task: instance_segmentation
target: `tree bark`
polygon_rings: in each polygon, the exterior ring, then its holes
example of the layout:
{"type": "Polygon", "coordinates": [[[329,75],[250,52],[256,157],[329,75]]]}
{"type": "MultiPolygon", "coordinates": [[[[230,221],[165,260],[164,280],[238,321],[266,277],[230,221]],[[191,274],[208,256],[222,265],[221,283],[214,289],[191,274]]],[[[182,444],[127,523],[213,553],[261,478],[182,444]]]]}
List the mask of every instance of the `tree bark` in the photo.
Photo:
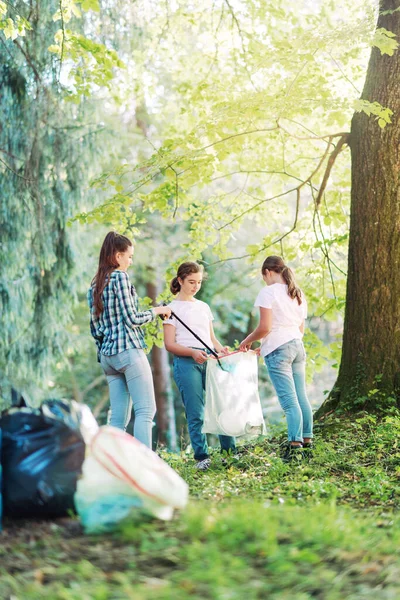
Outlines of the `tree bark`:
{"type": "MultiPolygon", "coordinates": [[[[156,426],[157,430],[154,438],[157,443],[167,446],[170,451],[177,451],[177,445],[176,428],[173,395],[171,384],[170,368],[168,358],[168,353],[164,347],[160,348],[154,345],[151,352],[151,361],[157,410],[156,417],[156,426]]],[[[148,281],[146,287],[147,295],[155,302],[158,293],[157,284],[148,281]]],[[[150,269],[151,273],[154,270],[150,269]]]]}
{"type": "MultiPolygon", "coordinates": [[[[392,123],[381,129],[375,117],[360,113],[353,114],[350,141],[352,168],[350,230],[349,243],[348,271],[342,357],[337,382],[330,396],[321,408],[318,414],[323,414],[340,406],[352,410],[362,407],[368,410],[376,409],[376,398],[381,403],[380,410],[391,405],[390,397],[400,402],[400,189],[400,51],[396,51],[393,56],[381,55],[380,49],[372,48],[362,98],[372,102],[376,101],[393,111],[392,123]],[[383,391],[378,394],[368,394],[373,389],[383,391]]],[[[394,11],[398,4],[397,0],[381,0],[377,28],[383,27],[394,33],[400,39],[400,12],[383,15],[383,11],[394,11]]]]}

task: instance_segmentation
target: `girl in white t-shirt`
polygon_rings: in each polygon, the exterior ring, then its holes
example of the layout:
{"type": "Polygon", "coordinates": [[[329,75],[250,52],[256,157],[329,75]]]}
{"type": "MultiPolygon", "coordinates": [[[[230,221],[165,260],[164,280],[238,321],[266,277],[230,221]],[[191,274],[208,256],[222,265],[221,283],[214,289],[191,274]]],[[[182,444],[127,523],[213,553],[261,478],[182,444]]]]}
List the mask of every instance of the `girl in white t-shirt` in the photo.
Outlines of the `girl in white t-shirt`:
{"type": "Polygon", "coordinates": [[[249,349],[254,341],[261,340],[260,353],[264,360],[282,408],[286,416],[288,427],[288,445],[283,459],[288,460],[302,456],[302,448],[312,449],[312,437],[313,419],[312,410],[306,394],[305,381],[305,363],[306,357],[302,339],[304,331],[304,322],[307,315],[307,303],[303,292],[297,287],[293,273],[279,256],[269,256],[264,262],[261,270],[266,286],[259,292],[254,305],[260,309],[260,320],[256,329],[245,338],[240,345],[240,350],[245,351],[249,349]]]}
{"type": "MultiPolygon", "coordinates": [[[[180,392],[185,409],[188,425],[189,435],[199,471],[209,469],[210,463],[206,436],[202,431],[204,416],[204,394],[206,378],[206,370],[208,355],[205,346],[182,325],[175,317],[171,317],[164,321],[164,339],[166,349],[174,355],[173,368],[174,379],[180,392]]],[[[201,287],[204,274],[202,266],[194,262],[185,262],[179,266],[177,276],[172,279],[170,286],[171,292],[178,297],[168,305],[172,310],[191,330],[197,334],[206,345],[220,353],[225,353],[229,350],[223,347],[215,336],[212,323],[213,316],[208,305],[194,297],[201,287]]],[[[229,436],[219,436],[222,449],[229,452],[235,450],[235,439],[229,436]]]]}

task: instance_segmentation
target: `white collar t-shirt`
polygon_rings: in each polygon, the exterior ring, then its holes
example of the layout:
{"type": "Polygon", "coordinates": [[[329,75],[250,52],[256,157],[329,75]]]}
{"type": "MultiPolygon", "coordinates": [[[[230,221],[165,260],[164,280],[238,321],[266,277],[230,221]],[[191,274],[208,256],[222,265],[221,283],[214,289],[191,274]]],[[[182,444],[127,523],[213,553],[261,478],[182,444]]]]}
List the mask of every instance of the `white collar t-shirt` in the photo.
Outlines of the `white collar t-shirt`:
{"type": "Polygon", "coordinates": [[[302,339],[303,335],[299,329],[304,320],[307,316],[307,303],[303,292],[301,292],[302,302],[299,306],[297,299],[292,299],[288,294],[288,287],[286,284],[276,283],[269,286],[265,286],[259,293],[253,306],[272,309],[272,327],[270,332],[261,341],[261,356],[266,356],[282,345],[294,339],[302,339]]]}
{"type": "MultiPolygon", "coordinates": [[[[172,311],[196,333],[209,347],[213,348],[210,332],[210,323],[214,318],[208,304],[195,298],[193,301],[185,301],[175,300],[168,304],[172,311]]],[[[199,348],[204,347],[202,343],[193,336],[175,317],[163,320],[163,324],[173,325],[176,329],[176,335],[175,339],[176,343],[186,347],[195,347],[199,348]]]]}

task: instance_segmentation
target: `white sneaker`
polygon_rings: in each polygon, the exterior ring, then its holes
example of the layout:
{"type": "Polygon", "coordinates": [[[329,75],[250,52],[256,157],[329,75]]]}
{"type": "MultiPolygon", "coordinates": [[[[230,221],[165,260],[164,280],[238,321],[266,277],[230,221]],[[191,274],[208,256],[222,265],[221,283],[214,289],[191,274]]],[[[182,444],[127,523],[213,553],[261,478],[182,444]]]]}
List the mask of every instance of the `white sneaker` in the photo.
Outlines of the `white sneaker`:
{"type": "Polygon", "coordinates": [[[194,467],[198,470],[204,471],[208,469],[211,465],[211,461],[210,458],[206,458],[202,460],[198,460],[196,466],[194,467]]]}

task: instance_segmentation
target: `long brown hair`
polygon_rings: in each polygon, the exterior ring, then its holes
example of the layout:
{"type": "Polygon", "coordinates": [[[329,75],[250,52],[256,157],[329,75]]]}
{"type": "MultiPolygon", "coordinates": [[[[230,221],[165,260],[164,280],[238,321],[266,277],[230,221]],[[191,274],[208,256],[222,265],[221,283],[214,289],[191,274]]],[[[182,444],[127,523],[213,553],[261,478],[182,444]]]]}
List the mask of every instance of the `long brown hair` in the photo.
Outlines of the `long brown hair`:
{"type": "Polygon", "coordinates": [[[278,256],[268,256],[264,261],[261,271],[262,275],[265,275],[266,270],[272,271],[282,275],[285,282],[288,286],[288,294],[292,299],[296,298],[299,305],[303,304],[302,303],[301,292],[300,288],[296,284],[293,272],[288,266],[286,266],[282,258],[278,256]]]}
{"type": "Polygon", "coordinates": [[[104,239],[100,252],[98,269],[96,274],[92,281],[92,285],[94,285],[93,298],[94,301],[95,315],[98,316],[103,312],[103,305],[102,296],[104,289],[108,282],[110,274],[119,266],[115,256],[119,252],[123,253],[130,247],[133,245],[130,239],[115,232],[109,232],[104,239]]]}
{"type": "Polygon", "coordinates": [[[205,280],[206,278],[206,274],[204,271],[203,266],[195,262],[184,262],[178,267],[177,274],[170,282],[170,289],[173,295],[177,295],[181,288],[178,278],[183,280],[189,275],[195,273],[202,273],[205,280]]]}

